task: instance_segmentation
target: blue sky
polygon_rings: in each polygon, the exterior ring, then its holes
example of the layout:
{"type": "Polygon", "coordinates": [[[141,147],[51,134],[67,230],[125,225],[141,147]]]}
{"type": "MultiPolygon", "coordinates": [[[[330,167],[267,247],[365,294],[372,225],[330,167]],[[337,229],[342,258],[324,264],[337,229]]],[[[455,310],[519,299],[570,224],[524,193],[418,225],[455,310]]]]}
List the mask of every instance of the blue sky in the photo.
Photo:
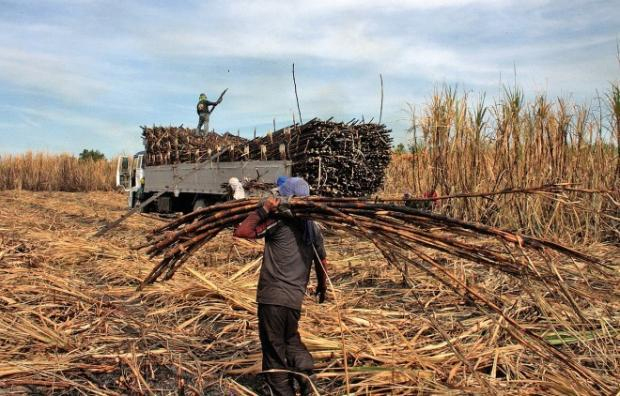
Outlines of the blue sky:
{"type": "Polygon", "coordinates": [[[200,91],[214,99],[225,87],[230,90],[212,117],[212,127],[219,131],[241,131],[242,136],[251,136],[255,126],[260,135],[270,129],[274,117],[279,127],[289,124],[296,109],[290,67],[295,61],[302,116],[343,119],[379,117],[379,72],[385,79],[384,121],[393,129],[396,142],[405,140],[408,104],[423,105],[436,85],[457,83],[460,89],[497,95],[500,79],[512,84],[515,64],[519,85],[530,95],[545,92],[552,97],[560,95],[585,103],[619,77],[620,69],[616,56],[616,44],[620,31],[620,6],[618,1],[450,0],[239,1],[209,2],[50,0],[42,1],[0,1],[0,153],[34,150],[77,153],[84,148],[97,148],[108,155],[139,150],[141,146],[139,126],[156,124],[196,126],[195,102],[200,91]]]}

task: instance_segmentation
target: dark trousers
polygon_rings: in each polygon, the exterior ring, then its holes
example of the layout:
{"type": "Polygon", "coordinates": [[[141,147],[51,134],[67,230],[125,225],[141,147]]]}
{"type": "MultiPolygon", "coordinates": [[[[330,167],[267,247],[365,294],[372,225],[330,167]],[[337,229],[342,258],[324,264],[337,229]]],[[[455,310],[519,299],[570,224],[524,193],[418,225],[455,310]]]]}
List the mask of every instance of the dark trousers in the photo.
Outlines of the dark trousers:
{"type": "Polygon", "coordinates": [[[202,134],[206,135],[209,131],[209,120],[210,114],[208,113],[200,113],[199,116],[199,120],[197,128],[197,134],[202,134]],[[203,133],[202,129],[204,125],[204,131],[203,133]]]}
{"type": "MultiPolygon", "coordinates": [[[[298,323],[300,316],[300,311],[288,307],[265,304],[258,304],[259,334],[263,353],[262,366],[263,371],[274,369],[282,369],[302,373],[308,376],[312,374],[314,363],[312,357],[301,340],[298,330],[298,323]]],[[[281,396],[294,396],[294,381],[298,380],[302,395],[312,395],[312,389],[307,378],[297,375],[282,372],[266,373],[266,379],[274,395],[281,396]]]]}

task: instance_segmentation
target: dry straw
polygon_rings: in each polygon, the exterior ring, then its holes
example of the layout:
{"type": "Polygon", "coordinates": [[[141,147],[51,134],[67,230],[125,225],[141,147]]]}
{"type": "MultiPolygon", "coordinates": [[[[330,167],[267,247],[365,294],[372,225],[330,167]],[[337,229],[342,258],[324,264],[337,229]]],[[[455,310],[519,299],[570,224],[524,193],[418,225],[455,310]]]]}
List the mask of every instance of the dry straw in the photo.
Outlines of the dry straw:
{"type": "MultiPolygon", "coordinates": [[[[262,245],[234,239],[226,230],[193,255],[171,280],[151,285],[141,292],[134,290],[154,264],[128,247],[161,222],[136,215],[96,244],[87,238],[100,224],[123,213],[123,200],[111,193],[88,194],[3,192],[0,222],[0,388],[12,393],[150,394],[260,394],[260,350],[254,298],[262,245]]],[[[436,271],[426,271],[430,263],[408,256],[421,264],[409,268],[406,286],[401,271],[387,264],[372,244],[337,231],[326,233],[331,279],[340,304],[336,306],[333,294],[324,305],[306,298],[300,328],[303,339],[316,360],[318,371],[317,387],[322,394],[344,394],[346,387],[342,344],[346,345],[347,369],[351,394],[607,394],[617,392],[620,362],[620,304],[613,291],[620,280],[619,249],[595,244],[586,250],[609,264],[610,270],[546,250],[524,254],[517,249],[515,259],[541,271],[541,276],[518,277],[468,260],[451,258],[423,247],[415,247],[437,263],[436,271]],[[538,353],[552,353],[538,341],[522,342],[516,337],[532,337],[512,329],[505,316],[602,380],[584,380],[580,373],[555,357],[543,358],[538,353]],[[502,311],[503,316],[453,292],[454,281],[485,296],[502,311]],[[450,285],[437,280],[441,268],[455,278],[450,285]],[[341,313],[342,327],[338,322],[338,309],[341,313]],[[566,285],[568,297],[560,286],[566,285]]],[[[473,243],[484,254],[507,255],[503,243],[482,237],[473,243]]]]}
{"type": "MultiPolygon", "coordinates": [[[[383,202],[332,198],[311,197],[307,198],[292,198],[286,203],[295,217],[316,220],[335,229],[370,240],[393,267],[400,271],[406,284],[415,284],[409,273],[411,267],[421,270],[484,313],[497,317],[497,323],[513,340],[541,358],[563,367],[577,383],[582,383],[581,392],[612,391],[615,385],[567,353],[559,351],[540,335],[530,330],[509,315],[495,302],[497,295],[482,292],[476,283],[468,284],[447,268],[440,257],[456,257],[504,273],[523,282],[523,292],[533,292],[537,286],[547,289],[551,294],[537,297],[545,304],[565,304],[571,311],[565,319],[569,334],[575,328],[589,333],[601,330],[585,316],[579,301],[617,301],[620,297],[610,280],[618,281],[615,270],[595,258],[552,241],[513,233],[509,231],[383,202]],[[554,263],[558,258],[554,252],[565,256],[588,268],[588,276],[569,268],[560,268],[554,263]],[[502,247],[497,249],[482,248],[477,242],[481,237],[495,237],[502,247]],[[538,257],[538,262],[531,257],[538,257]]],[[[169,280],[195,252],[225,229],[242,221],[258,204],[259,199],[245,199],[216,205],[193,212],[154,230],[149,241],[142,245],[151,256],[161,255],[162,259],[140,285],[139,290],[161,277],[169,280]]],[[[467,365],[461,352],[451,345],[451,349],[467,365]]],[[[349,372],[344,364],[346,383],[349,390],[349,372]]],[[[484,386],[488,387],[487,382],[480,380],[475,370],[471,370],[484,386]]],[[[433,322],[435,328],[447,339],[437,324],[433,322]]]]}

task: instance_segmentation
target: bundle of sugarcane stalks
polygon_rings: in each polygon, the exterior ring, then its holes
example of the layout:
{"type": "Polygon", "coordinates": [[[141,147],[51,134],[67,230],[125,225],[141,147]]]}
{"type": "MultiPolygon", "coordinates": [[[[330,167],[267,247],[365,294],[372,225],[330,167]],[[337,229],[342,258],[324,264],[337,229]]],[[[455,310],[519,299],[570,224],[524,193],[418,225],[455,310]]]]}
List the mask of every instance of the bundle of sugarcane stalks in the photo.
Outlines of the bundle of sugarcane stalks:
{"type": "Polygon", "coordinates": [[[142,126],[142,135],[146,153],[146,164],[150,166],[159,165],[201,161],[212,151],[217,151],[226,147],[246,142],[247,140],[227,132],[221,135],[214,132],[209,132],[203,135],[195,133],[195,129],[168,126],[168,127],[155,126],[151,127],[142,126]]]}
{"type": "MultiPolygon", "coordinates": [[[[571,311],[551,314],[561,317],[562,321],[590,334],[618,325],[596,323],[586,318],[582,312],[584,305],[597,301],[617,302],[620,296],[617,286],[611,280],[618,279],[617,273],[603,261],[552,241],[527,236],[501,229],[467,222],[437,214],[377,200],[315,197],[297,198],[293,197],[287,200],[287,206],[292,214],[298,218],[315,220],[326,226],[372,241],[388,262],[402,273],[403,281],[412,286],[416,281],[409,276],[410,267],[423,271],[479,310],[494,317],[498,326],[517,342],[541,358],[565,368],[567,376],[579,384],[578,392],[591,393],[617,391],[617,383],[599,374],[598,369],[590,367],[574,357],[572,353],[557,348],[510,316],[501,306],[502,296],[485,293],[476,285],[465,281],[454,274],[441,257],[445,255],[466,260],[518,279],[525,284],[541,284],[547,291],[547,295],[537,294],[534,299],[549,300],[550,307],[560,302],[571,311]],[[563,267],[561,273],[554,263],[561,255],[575,262],[574,270],[563,267]],[[501,248],[492,248],[481,244],[481,239],[490,237],[499,241],[501,248]]],[[[226,228],[239,223],[260,204],[258,199],[244,199],[219,204],[199,210],[179,218],[153,231],[149,241],[138,248],[145,248],[148,255],[164,257],[141,284],[139,290],[160,278],[170,279],[192,254],[226,228]]]]}
{"type": "Polygon", "coordinates": [[[295,124],[260,137],[249,140],[227,133],[223,135],[212,133],[202,136],[195,136],[193,130],[184,128],[164,127],[142,128],[148,166],[186,162],[201,161],[208,157],[218,161],[275,160],[288,160],[293,162],[292,172],[294,176],[304,177],[310,185],[313,194],[325,196],[340,196],[359,197],[374,193],[381,187],[385,176],[385,171],[391,159],[391,143],[390,130],[381,124],[367,123],[352,120],[347,123],[314,119],[304,124],[295,124]]]}

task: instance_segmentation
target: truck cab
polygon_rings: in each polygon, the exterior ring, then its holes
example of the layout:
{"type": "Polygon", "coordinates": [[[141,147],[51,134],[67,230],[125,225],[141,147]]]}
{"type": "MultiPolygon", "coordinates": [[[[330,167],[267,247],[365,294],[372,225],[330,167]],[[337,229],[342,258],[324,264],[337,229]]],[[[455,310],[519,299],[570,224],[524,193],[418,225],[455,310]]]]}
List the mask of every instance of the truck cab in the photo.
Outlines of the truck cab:
{"type": "Polygon", "coordinates": [[[128,206],[131,208],[140,202],[139,201],[140,195],[143,195],[144,189],[144,152],[143,151],[136,153],[133,157],[125,156],[121,156],[118,158],[116,175],[116,183],[117,187],[121,188],[128,193],[128,206]]]}
{"type": "Polygon", "coordinates": [[[278,176],[291,176],[292,168],[292,162],[287,160],[273,161],[245,161],[223,162],[209,160],[198,163],[184,163],[150,166],[146,165],[145,152],[137,152],[132,158],[125,156],[119,157],[117,165],[116,185],[128,193],[128,205],[131,209],[154,195],[159,194],[156,200],[145,207],[143,211],[153,211],[161,213],[181,212],[186,213],[218,202],[225,201],[228,197],[227,185],[230,178],[235,177],[241,181],[248,180],[275,182],[278,176]]]}

